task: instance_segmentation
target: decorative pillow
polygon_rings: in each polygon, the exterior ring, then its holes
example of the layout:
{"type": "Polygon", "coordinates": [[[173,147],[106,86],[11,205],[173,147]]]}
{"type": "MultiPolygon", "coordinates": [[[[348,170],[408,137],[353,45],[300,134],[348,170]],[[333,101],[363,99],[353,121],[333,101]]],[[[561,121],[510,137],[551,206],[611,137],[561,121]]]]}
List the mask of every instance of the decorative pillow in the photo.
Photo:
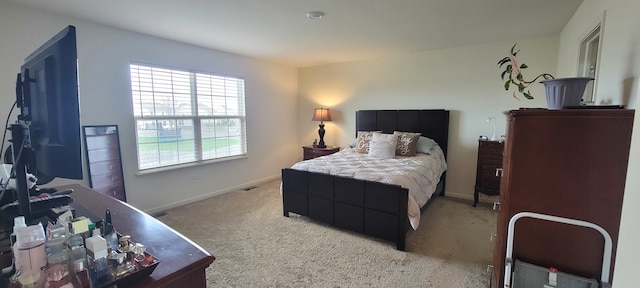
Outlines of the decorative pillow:
{"type": "Polygon", "coordinates": [[[355,145],[356,152],[363,153],[368,153],[369,151],[369,143],[374,133],[379,133],[382,131],[359,131],[357,132],[357,136],[356,147],[355,145]]]}
{"type": "Polygon", "coordinates": [[[368,155],[375,158],[384,159],[395,158],[395,152],[397,144],[397,136],[392,134],[374,133],[370,142],[370,146],[369,150],[368,155]]]}
{"type": "Polygon", "coordinates": [[[394,131],[394,135],[398,136],[398,143],[396,149],[396,155],[405,156],[415,156],[416,152],[417,143],[421,133],[416,133],[404,132],[394,131]]]}
{"type": "Polygon", "coordinates": [[[354,148],[356,147],[357,139],[357,138],[353,140],[348,146],[350,148],[354,148]]]}
{"type": "Polygon", "coordinates": [[[417,144],[416,151],[419,153],[427,154],[431,154],[432,153],[434,148],[438,145],[434,140],[423,136],[420,136],[417,144]]]}
{"type": "Polygon", "coordinates": [[[376,142],[380,141],[385,142],[390,142],[397,143],[398,141],[398,136],[393,134],[375,133],[374,133],[372,137],[371,141],[376,141],[376,142]]]}

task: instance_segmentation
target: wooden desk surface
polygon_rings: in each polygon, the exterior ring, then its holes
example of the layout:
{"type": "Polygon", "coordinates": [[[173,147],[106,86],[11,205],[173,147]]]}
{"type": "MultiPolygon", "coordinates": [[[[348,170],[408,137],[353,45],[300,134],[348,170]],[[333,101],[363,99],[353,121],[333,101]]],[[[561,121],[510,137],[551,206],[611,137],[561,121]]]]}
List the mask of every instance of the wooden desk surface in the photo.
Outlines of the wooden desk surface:
{"type": "Polygon", "coordinates": [[[128,204],[99,193],[79,184],[59,186],[57,190],[66,189],[73,189],[74,191],[71,195],[75,202],[103,219],[105,211],[108,207],[112,215],[112,222],[116,230],[121,234],[130,235],[132,241],[144,244],[148,252],[156,257],[161,261],[150,276],[140,281],[135,283],[135,287],[206,287],[206,280],[205,269],[216,259],[211,254],[190,240],[168,226],[138,209],[128,204]]]}

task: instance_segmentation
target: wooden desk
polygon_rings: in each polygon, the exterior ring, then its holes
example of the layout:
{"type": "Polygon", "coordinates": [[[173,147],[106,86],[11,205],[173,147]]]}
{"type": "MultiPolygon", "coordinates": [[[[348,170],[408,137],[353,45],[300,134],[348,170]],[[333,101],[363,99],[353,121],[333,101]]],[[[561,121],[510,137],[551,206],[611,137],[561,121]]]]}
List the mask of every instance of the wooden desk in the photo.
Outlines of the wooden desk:
{"type": "Polygon", "coordinates": [[[140,281],[135,283],[135,287],[206,287],[206,280],[205,269],[216,259],[211,254],[176,231],[147,214],[128,204],[102,194],[84,186],[76,184],[57,187],[57,189],[74,189],[72,196],[75,204],[79,204],[103,219],[106,208],[110,209],[114,226],[119,233],[131,236],[132,241],[144,244],[148,252],[156,257],[161,261],[150,276],[140,281]]]}

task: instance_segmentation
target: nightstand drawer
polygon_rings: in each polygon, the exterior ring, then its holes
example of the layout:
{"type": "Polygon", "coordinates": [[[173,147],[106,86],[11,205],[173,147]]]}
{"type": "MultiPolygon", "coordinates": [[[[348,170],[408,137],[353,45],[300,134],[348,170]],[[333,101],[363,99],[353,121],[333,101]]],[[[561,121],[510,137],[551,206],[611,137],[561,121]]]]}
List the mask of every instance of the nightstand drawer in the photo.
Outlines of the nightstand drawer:
{"type": "Polygon", "coordinates": [[[340,148],[339,146],[327,146],[326,148],[322,148],[310,146],[303,146],[303,150],[304,158],[302,159],[307,160],[312,159],[317,157],[329,155],[337,152],[341,149],[340,148]]]}

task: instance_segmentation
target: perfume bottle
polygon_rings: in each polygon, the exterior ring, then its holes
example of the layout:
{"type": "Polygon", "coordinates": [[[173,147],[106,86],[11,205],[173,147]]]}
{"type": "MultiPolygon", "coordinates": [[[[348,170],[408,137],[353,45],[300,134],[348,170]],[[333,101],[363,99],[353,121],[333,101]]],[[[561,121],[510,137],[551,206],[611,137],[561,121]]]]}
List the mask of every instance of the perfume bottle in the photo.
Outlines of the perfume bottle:
{"type": "Polygon", "coordinates": [[[86,266],[86,259],[78,259],[73,262],[73,264],[74,272],[76,276],[76,280],[78,284],[79,282],[80,287],[78,288],[90,288],[91,286],[91,282],[89,278],[89,273],[86,266]]]}
{"type": "Polygon", "coordinates": [[[118,250],[119,245],[118,240],[118,236],[116,231],[112,224],[111,213],[109,209],[106,209],[105,216],[103,236],[106,241],[109,252],[109,258],[115,258],[116,251],[118,250]]]}
{"type": "Polygon", "coordinates": [[[47,242],[47,248],[49,253],[47,256],[48,267],[45,271],[46,278],[45,287],[50,287],[73,288],[73,275],[69,266],[69,252],[65,243],[65,238],[60,237],[60,238],[49,239],[47,242]]]}
{"type": "Polygon", "coordinates": [[[136,270],[136,266],[135,266],[128,261],[126,261],[126,259],[127,253],[121,252],[123,253],[117,253],[117,265],[114,270],[116,270],[114,272],[116,279],[119,278],[123,277],[135,271],[136,270]]]}
{"type": "Polygon", "coordinates": [[[94,284],[91,286],[96,286],[106,282],[110,280],[110,275],[108,267],[108,258],[107,260],[108,253],[107,244],[104,238],[98,235],[86,238],[85,243],[87,251],[87,258],[89,266],[89,271],[91,282],[94,284]]]}
{"type": "Polygon", "coordinates": [[[82,236],[78,235],[73,235],[67,240],[67,244],[70,251],[70,261],[73,262],[80,259],[86,260],[86,249],[84,246],[84,240],[82,236]]]}

